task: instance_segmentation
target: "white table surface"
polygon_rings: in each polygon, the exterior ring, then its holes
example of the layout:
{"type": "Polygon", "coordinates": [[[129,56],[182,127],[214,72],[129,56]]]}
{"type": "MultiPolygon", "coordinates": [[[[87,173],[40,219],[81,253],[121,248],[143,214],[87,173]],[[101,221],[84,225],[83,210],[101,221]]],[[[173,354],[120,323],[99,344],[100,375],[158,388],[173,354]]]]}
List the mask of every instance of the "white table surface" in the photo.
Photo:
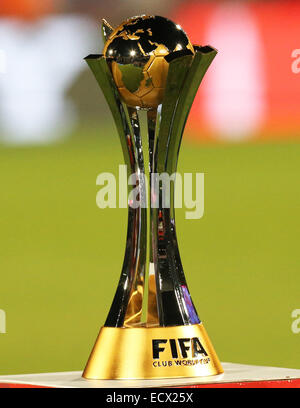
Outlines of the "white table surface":
{"type": "Polygon", "coordinates": [[[51,373],[15,375],[0,376],[0,383],[28,384],[33,385],[60,388],[118,388],[139,387],[143,388],[150,387],[184,386],[196,384],[206,384],[229,383],[259,381],[285,380],[300,379],[300,369],[293,369],[269,367],[228,363],[224,362],[222,365],[224,369],[224,374],[215,376],[191,378],[164,379],[158,380],[86,380],[81,377],[82,373],[81,371],[51,373]]]}

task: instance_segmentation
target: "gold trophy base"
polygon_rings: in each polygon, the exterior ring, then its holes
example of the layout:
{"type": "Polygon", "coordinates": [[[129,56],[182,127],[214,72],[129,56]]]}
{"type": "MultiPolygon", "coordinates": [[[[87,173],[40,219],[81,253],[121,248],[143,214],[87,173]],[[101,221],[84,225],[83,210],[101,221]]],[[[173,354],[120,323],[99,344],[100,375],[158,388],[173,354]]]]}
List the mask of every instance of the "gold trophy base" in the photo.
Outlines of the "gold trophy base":
{"type": "Polygon", "coordinates": [[[205,329],[202,323],[194,325],[165,327],[148,327],[144,326],[125,328],[102,327],[83,374],[84,379],[155,379],[209,376],[223,373],[222,367],[205,329]]]}

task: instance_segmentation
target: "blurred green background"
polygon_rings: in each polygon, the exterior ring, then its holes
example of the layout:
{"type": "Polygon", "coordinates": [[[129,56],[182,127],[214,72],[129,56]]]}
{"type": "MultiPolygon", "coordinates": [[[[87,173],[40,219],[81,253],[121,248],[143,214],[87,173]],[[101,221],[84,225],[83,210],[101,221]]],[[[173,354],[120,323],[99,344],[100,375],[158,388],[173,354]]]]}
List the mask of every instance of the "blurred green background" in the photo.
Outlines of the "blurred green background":
{"type": "MultiPolygon", "coordinates": [[[[177,8],[193,2],[186,0],[171,0],[146,2],[115,0],[114,7],[103,0],[47,1],[18,0],[25,6],[13,8],[14,2],[4,0],[0,14],[0,308],[6,315],[6,333],[0,333],[0,374],[13,374],[79,370],[83,369],[100,328],[106,317],[116,289],[123,261],[127,224],[127,209],[99,209],[96,205],[97,175],[102,172],[118,173],[118,165],[123,163],[121,149],[111,115],[94,79],[82,59],[85,55],[102,51],[98,20],[104,16],[115,25],[126,17],[143,12],[169,16],[175,15],[177,8]]],[[[288,130],[277,143],[271,135],[258,138],[260,118],[252,130],[253,117],[251,109],[261,108],[261,94],[252,95],[251,75],[245,67],[245,60],[234,59],[240,82],[237,88],[237,76],[223,77],[232,55],[226,54],[237,36],[230,31],[233,26],[230,19],[248,18],[246,3],[251,7],[254,2],[233,2],[229,1],[204,2],[215,7],[217,13],[224,11],[223,4],[229,4],[228,19],[220,18],[218,32],[226,34],[225,45],[212,41],[213,45],[223,50],[215,61],[221,80],[216,100],[207,92],[205,97],[210,98],[212,111],[219,112],[219,102],[234,100],[236,104],[224,103],[230,111],[219,118],[227,131],[232,124],[235,135],[212,134],[208,143],[197,129],[208,114],[194,106],[193,117],[185,133],[179,160],[179,172],[205,173],[205,207],[203,219],[185,220],[185,208],[176,210],[176,225],[183,266],[195,305],[221,360],[238,363],[300,368],[300,335],[292,332],[292,311],[300,308],[299,240],[300,222],[300,153],[299,132],[288,130]],[[228,138],[237,142],[219,142],[228,138]],[[237,128],[233,122],[236,117],[239,124],[237,128]]],[[[278,79],[284,93],[285,83],[300,80],[290,69],[290,51],[284,54],[287,66],[286,76],[278,79]]],[[[296,106],[297,94],[283,95],[281,114],[285,117],[289,99],[296,106]]],[[[264,47],[258,36],[247,35],[256,25],[249,24],[241,38],[257,38],[258,45],[264,47]]],[[[251,54],[245,52],[246,66],[250,66],[251,54]]],[[[293,108],[294,121],[300,120],[297,110],[293,108]]],[[[193,12],[185,18],[196,18],[193,12]]],[[[246,49],[242,40],[239,46],[246,49]]]]}
{"type": "MultiPolygon", "coordinates": [[[[117,174],[118,164],[122,162],[121,150],[114,128],[107,125],[100,128],[78,130],[68,141],[48,147],[1,147],[0,152],[0,178],[2,197],[0,203],[1,225],[1,268],[0,307],[7,312],[7,334],[0,334],[0,374],[79,370],[83,368],[99,329],[103,323],[116,288],[122,264],[125,245],[127,209],[99,209],[96,205],[96,176],[101,172],[111,171],[117,174]]],[[[205,214],[201,220],[185,220],[184,209],[177,211],[177,228],[183,264],[193,298],[201,318],[205,324],[222,361],[300,368],[299,336],[291,332],[291,312],[299,306],[299,251],[298,246],[300,191],[298,179],[300,146],[296,144],[195,145],[185,142],[182,147],[179,165],[179,172],[205,172],[205,214]]]]}

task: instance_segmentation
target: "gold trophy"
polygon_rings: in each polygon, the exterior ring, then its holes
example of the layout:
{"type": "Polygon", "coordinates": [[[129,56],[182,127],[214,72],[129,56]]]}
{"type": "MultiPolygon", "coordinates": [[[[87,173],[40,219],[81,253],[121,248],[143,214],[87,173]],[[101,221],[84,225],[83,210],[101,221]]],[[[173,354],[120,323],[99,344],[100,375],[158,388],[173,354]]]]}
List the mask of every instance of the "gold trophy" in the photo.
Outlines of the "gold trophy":
{"type": "Polygon", "coordinates": [[[134,174],[137,182],[128,190],[138,189],[139,205],[128,205],[128,225],[125,255],[118,287],[105,323],[101,329],[83,374],[85,379],[150,379],[206,376],[221,374],[223,369],[194,306],[188,289],[181,262],[176,236],[174,206],[174,180],[172,180],[166,201],[160,179],[156,184],[154,175],[166,174],[170,176],[176,172],[179,150],[186,121],[200,82],[217,52],[213,47],[192,45],[182,28],[165,17],[144,15],[130,19],[114,29],[103,19],[102,30],[105,44],[102,55],[90,55],[85,58],[95,77],[108,103],[117,128],[129,176],[134,174]],[[146,139],[141,135],[139,117],[141,109],[147,112],[148,133],[146,139]],[[145,173],[150,181],[148,185],[145,181],[145,173]]]}

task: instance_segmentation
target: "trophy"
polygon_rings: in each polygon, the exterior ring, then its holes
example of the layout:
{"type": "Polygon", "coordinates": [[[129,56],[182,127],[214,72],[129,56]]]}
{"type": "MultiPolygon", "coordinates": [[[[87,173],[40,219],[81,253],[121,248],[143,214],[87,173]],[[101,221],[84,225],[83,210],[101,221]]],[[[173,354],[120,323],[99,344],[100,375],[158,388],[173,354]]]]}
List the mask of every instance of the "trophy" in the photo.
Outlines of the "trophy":
{"type": "Polygon", "coordinates": [[[222,367],[192,301],[183,270],[177,242],[174,211],[175,181],[171,176],[176,173],[179,150],[186,121],[200,82],[217,52],[213,47],[192,45],[182,28],[165,17],[145,15],[129,19],[114,30],[104,19],[102,29],[104,41],[103,54],[89,55],[85,59],[93,73],[105,97],[113,116],[120,140],[128,176],[135,175],[135,183],[129,186],[129,196],[134,188],[140,205],[132,205],[132,200],[128,199],[128,223],[125,255],[119,283],[105,323],[101,329],[83,374],[85,379],[152,379],[216,375],[223,372],[222,367]],[[139,117],[141,109],[146,111],[148,131],[146,137],[142,136],[139,117]],[[165,193],[162,182],[161,174],[170,176],[170,189],[165,193]]]}

